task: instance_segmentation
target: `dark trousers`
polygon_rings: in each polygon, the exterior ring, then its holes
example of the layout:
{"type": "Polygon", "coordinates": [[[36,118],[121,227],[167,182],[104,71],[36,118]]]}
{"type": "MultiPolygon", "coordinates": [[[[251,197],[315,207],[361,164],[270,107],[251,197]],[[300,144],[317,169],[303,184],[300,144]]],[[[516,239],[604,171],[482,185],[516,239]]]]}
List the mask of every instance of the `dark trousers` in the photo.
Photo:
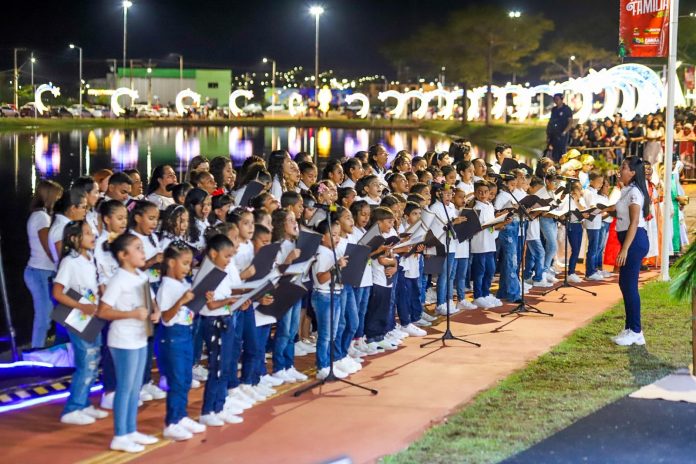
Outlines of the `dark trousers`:
{"type": "Polygon", "coordinates": [[[392,288],[377,285],[373,285],[371,295],[365,320],[365,334],[368,342],[381,341],[386,333],[391,300],[392,288]]]}
{"type": "Polygon", "coordinates": [[[166,416],[165,421],[166,425],[177,424],[187,415],[188,395],[192,381],[193,345],[192,326],[176,324],[170,327],[162,326],[160,350],[164,354],[163,359],[166,366],[168,389],[166,400],[166,416]]]}
{"type": "Polygon", "coordinates": [[[556,133],[557,134],[551,133],[553,134],[548,134],[549,142],[553,146],[552,157],[554,162],[558,163],[563,155],[566,153],[568,140],[568,134],[556,133]]]}
{"type": "MultiPolygon", "coordinates": [[[[638,290],[638,280],[641,264],[649,249],[649,242],[645,228],[638,228],[634,239],[629,248],[625,264],[620,268],[619,275],[619,285],[624,299],[625,313],[625,329],[629,329],[636,333],[641,332],[641,305],[640,296],[638,290]]],[[[626,236],[626,232],[617,232],[618,238],[622,245],[626,236]]]]}
{"type": "Polygon", "coordinates": [[[567,237],[571,250],[568,266],[568,275],[575,274],[576,267],[579,256],[582,240],[583,228],[581,223],[569,223],[567,230],[567,237]]]}

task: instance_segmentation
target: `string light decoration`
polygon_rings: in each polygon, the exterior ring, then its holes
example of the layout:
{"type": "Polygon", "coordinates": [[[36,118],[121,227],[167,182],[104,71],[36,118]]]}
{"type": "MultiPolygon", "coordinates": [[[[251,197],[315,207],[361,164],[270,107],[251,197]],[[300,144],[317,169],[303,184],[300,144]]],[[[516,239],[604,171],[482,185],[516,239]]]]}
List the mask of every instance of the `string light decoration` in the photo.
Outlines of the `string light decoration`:
{"type": "Polygon", "coordinates": [[[118,117],[125,113],[125,109],[120,105],[118,101],[119,97],[124,96],[128,96],[131,98],[131,102],[134,103],[139,97],[138,92],[132,89],[124,87],[122,87],[115,90],[111,97],[111,108],[114,115],[118,117]]]}
{"type": "Polygon", "coordinates": [[[193,106],[200,106],[201,95],[187,88],[187,89],[180,91],[177,95],[175,99],[175,105],[177,113],[182,117],[186,111],[186,107],[183,103],[183,99],[188,98],[193,101],[193,106]]]}
{"type": "Polygon", "coordinates": [[[361,109],[356,112],[356,115],[361,118],[367,118],[369,114],[369,98],[365,94],[361,93],[353,93],[345,97],[346,104],[351,104],[356,101],[361,103],[361,109]]]}
{"type": "Polygon", "coordinates": [[[230,93],[229,100],[229,108],[232,115],[236,117],[240,116],[243,112],[241,108],[240,109],[236,103],[236,101],[239,97],[243,97],[247,99],[252,99],[254,95],[253,91],[244,89],[238,89],[230,93]]]}
{"type": "Polygon", "coordinates": [[[46,84],[42,84],[36,89],[34,97],[35,97],[34,103],[35,107],[39,114],[42,114],[49,109],[43,104],[42,99],[42,94],[46,92],[51,92],[55,99],[60,95],[60,88],[55,86],[51,83],[46,84]]]}

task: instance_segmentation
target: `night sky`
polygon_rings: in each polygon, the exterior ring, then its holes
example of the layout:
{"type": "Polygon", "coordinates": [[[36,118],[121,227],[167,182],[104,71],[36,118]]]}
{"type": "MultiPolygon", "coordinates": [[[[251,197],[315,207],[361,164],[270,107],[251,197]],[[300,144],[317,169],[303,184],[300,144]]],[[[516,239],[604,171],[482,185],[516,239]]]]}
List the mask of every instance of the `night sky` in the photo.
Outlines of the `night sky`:
{"type": "MultiPolygon", "coordinates": [[[[299,65],[312,67],[314,54],[314,19],[307,11],[312,2],[292,0],[211,1],[207,0],[133,0],[134,5],[128,12],[128,57],[158,61],[160,66],[179,66],[175,57],[166,58],[169,52],[183,53],[186,66],[231,68],[235,73],[263,69],[260,61],[263,56],[275,57],[280,70],[299,65]]],[[[0,70],[9,70],[12,65],[12,46],[22,46],[34,51],[39,61],[34,69],[37,80],[58,80],[77,71],[77,52],[68,49],[67,44],[73,41],[84,47],[85,78],[102,77],[107,71],[106,59],[122,57],[122,10],[120,0],[74,0],[45,2],[26,1],[3,2],[2,43],[0,47],[0,70]]],[[[353,77],[370,74],[395,75],[395,71],[380,50],[386,44],[407,37],[422,24],[444,20],[449,12],[482,1],[408,0],[326,0],[319,2],[326,10],[320,21],[321,69],[335,69],[339,76],[353,77]]],[[[583,38],[607,49],[616,49],[619,0],[560,1],[556,0],[487,0],[503,7],[533,13],[542,12],[556,23],[556,31],[548,36],[548,40],[583,38]]]]}

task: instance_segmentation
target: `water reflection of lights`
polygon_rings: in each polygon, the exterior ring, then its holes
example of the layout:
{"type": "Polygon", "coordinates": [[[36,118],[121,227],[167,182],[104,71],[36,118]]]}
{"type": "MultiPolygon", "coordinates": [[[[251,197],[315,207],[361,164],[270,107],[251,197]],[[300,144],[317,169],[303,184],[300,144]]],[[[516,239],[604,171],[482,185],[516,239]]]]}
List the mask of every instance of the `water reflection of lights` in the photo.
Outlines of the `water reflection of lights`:
{"type": "Polygon", "coordinates": [[[189,134],[185,129],[178,129],[175,136],[175,152],[178,160],[183,163],[186,168],[192,158],[200,155],[200,141],[199,137],[189,134]]]}
{"type": "Polygon", "coordinates": [[[244,160],[253,154],[253,144],[251,140],[244,140],[242,129],[238,127],[234,127],[229,130],[229,140],[228,144],[229,154],[232,160],[233,166],[239,166],[243,164],[244,160]]]}
{"type": "Polygon", "coordinates": [[[35,139],[34,151],[35,165],[42,177],[52,177],[60,172],[60,147],[58,143],[49,143],[49,139],[47,135],[38,135],[35,139]]]}
{"type": "Polygon", "coordinates": [[[302,138],[301,129],[294,127],[289,127],[287,133],[287,149],[293,158],[298,152],[302,151],[302,138]]]}
{"type": "Polygon", "coordinates": [[[331,145],[331,130],[325,127],[323,127],[318,130],[316,139],[317,149],[317,156],[322,157],[329,157],[330,153],[331,145]]]}
{"type": "Polygon", "coordinates": [[[138,157],[139,153],[137,140],[135,140],[134,132],[131,132],[127,141],[125,133],[118,130],[115,130],[110,132],[111,157],[113,166],[119,170],[123,170],[136,168],[138,163],[138,157]]]}
{"type": "Polygon", "coordinates": [[[368,131],[364,129],[356,130],[354,138],[352,134],[346,134],[344,140],[344,152],[345,156],[353,156],[359,151],[367,151],[369,147],[369,136],[368,131]]]}

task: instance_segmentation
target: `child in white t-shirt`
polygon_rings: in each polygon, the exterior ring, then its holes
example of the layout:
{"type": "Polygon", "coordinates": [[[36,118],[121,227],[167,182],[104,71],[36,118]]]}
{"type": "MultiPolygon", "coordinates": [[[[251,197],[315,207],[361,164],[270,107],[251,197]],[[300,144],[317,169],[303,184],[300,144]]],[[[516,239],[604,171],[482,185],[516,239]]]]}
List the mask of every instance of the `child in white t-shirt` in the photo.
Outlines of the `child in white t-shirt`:
{"type": "MultiPolygon", "coordinates": [[[[540,221],[539,217],[540,213],[529,213],[533,219],[527,223],[526,243],[527,249],[524,270],[524,276],[525,282],[536,287],[549,287],[553,285],[545,278],[544,271],[544,248],[541,241],[540,221]]],[[[542,189],[544,185],[544,181],[537,177],[533,177],[530,181],[527,194],[536,195],[538,191],[542,189]]]]}
{"type": "Polygon", "coordinates": [[[60,422],[76,425],[84,425],[94,423],[96,419],[107,418],[107,413],[90,405],[89,397],[90,389],[98,374],[102,339],[99,333],[94,341],[88,341],[76,334],[74,330],[82,332],[91,319],[97,312],[97,300],[98,290],[95,265],[91,253],[95,245],[95,240],[91,226],[85,221],[70,222],[65,228],[62,243],[63,247],[62,256],[53,287],[53,296],[58,303],[74,309],[69,315],[65,322],[70,340],[73,347],[75,369],[70,388],[70,395],[65,405],[60,422]],[[81,296],[73,298],[68,294],[71,289],[81,296]]]}

